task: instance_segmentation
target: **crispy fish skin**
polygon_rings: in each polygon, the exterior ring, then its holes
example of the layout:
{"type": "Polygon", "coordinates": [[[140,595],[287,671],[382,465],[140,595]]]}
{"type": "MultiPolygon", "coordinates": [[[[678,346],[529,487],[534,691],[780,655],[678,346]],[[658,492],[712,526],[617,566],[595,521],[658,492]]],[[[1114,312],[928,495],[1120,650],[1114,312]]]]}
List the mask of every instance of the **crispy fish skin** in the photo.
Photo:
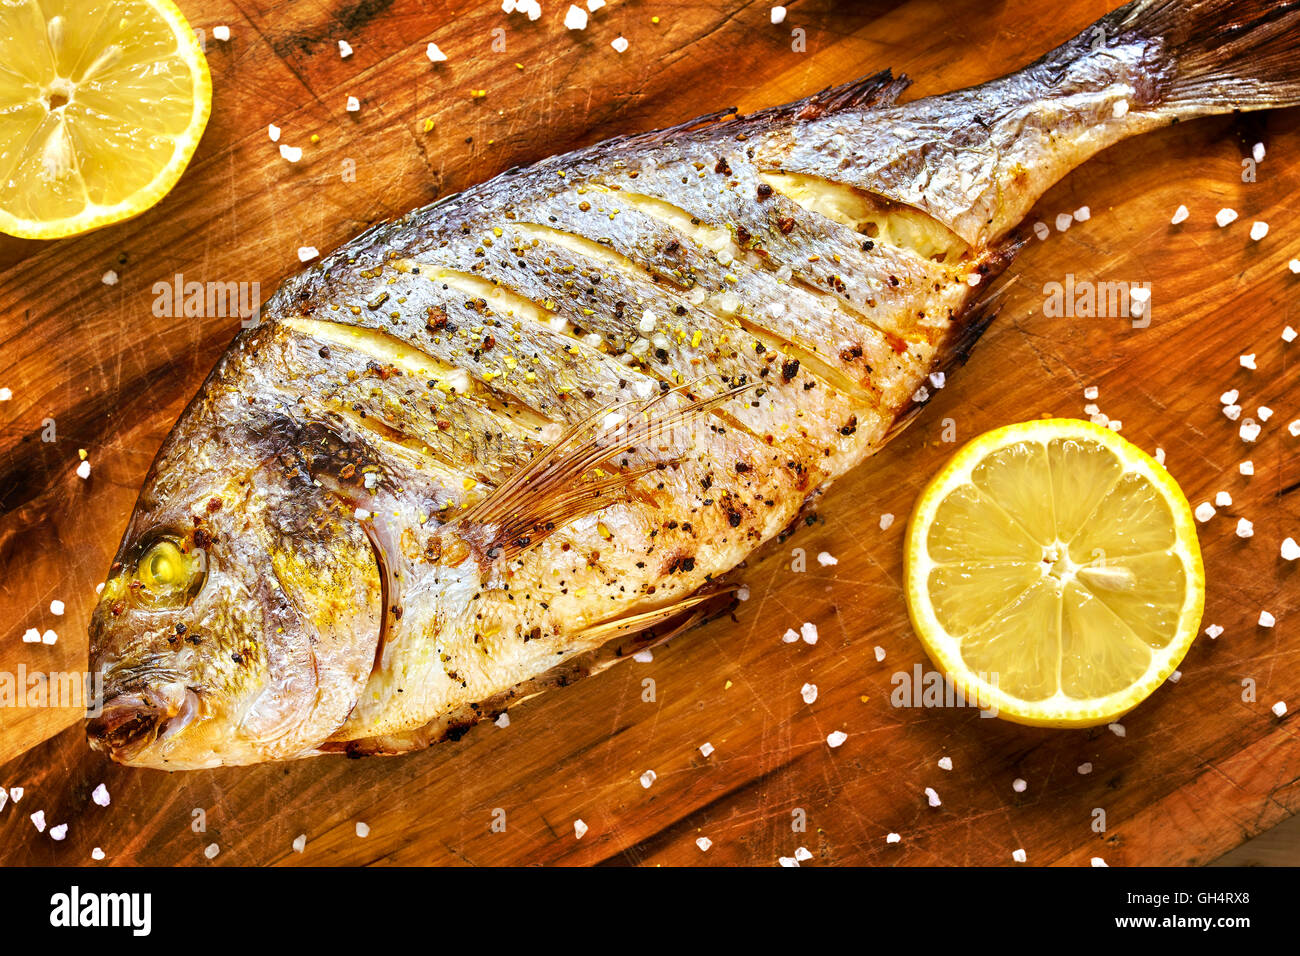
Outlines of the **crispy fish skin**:
{"type": "Polygon", "coordinates": [[[285,283],[215,368],[155,460],[91,625],[93,667],[105,670],[109,702],[88,728],[92,743],[124,763],[175,770],[334,753],[396,753],[425,746],[517,700],[607,666],[647,627],[699,618],[719,578],[788,525],[806,502],[896,434],[925,404],[927,376],[961,361],[992,315],[984,292],[1019,247],[1011,232],[1045,188],[1110,143],[1184,117],[1295,104],[1300,98],[1295,7],[1248,0],[1139,0],[1020,72],[977,88],[896,106],[906,82],[884,73],[740,119],[721,113],[674,129],[616,139],[523,168],[371,230],[285,283]]]}

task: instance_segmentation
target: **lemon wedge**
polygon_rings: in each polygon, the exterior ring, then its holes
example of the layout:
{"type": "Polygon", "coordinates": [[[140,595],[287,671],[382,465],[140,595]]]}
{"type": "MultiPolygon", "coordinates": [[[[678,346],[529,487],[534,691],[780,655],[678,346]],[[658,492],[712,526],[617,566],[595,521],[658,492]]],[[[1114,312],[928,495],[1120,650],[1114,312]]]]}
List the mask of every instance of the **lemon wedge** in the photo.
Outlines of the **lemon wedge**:
{"type": "Polygon", "coordinates": [[[906,594],[913,627],[937,667],[970,699],[1012,721],[1042,726],[1079,727],[1111,722],[1141,702],[1173,672],[1197,634],[1204,601],[1204,573],[1191,509],[1177,484],[1161,465],[1110,429],[1071,419],[1046,419],[995,429],[964,446],[922,492],[907,528],[905,562],[906,594]]]}
{"type": "Polygon", "coordinates": [[[24,238],[52,239],[77,234],[137,215],[157,203],[174,185],[196,149],[211,108],[211,82],[204,55],[183,15],[170,0],[6,0],[0,8],[0,232],[24,238]]]}

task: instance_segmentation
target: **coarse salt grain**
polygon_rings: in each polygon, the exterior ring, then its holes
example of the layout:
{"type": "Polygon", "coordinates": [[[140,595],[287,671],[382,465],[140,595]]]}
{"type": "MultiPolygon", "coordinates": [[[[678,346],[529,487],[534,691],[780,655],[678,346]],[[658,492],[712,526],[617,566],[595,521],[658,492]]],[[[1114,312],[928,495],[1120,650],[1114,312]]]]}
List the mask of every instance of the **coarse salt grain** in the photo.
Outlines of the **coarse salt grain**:
{"type": "Polygon", "coordinates": [[[50,613],[55,616],[62,616],[65,612],[65,607],[64,602],[56,599],[51,601],[49,608],[50,613]]]}
{"type": "Polygon", "coordinates": [[[1258,620],[1258,625],[1265,628],[1272,628],[1276,622],[1274,615],[1267,611],[1261,611],[1258,620]]]}
{"type": "Polygon", "coordinates": [[[1188,208],[1184,205],[1180,205],[1175,212],[1171,220],[1171,224],[1177,225],[1187,220],[1190,214],[1188,208]]]}
{"type": "Polygon", "coordinates": [[[39,810],[29,816],[31,820],[38,832],[44,832],[46,828],[45,814],[43,810],[39,810]]]}
{"type": "Polygon", "coordinates": [[[1287,712],[1288,708],[1284,701],[1277,701],[1271,708],[1272,713],[1279,718],[1283,717],[1287,712]]]}
{"type": "Polygon", "coordinates": [[[827,736],[826,741],[829,747],[833,749],[839,747],[849,738],[845,732],[837,730],[832,732],[827,736]]]}
{"type": "Polygon", "coordinates": [[[1266,222],[1257,221],[1252,224],[1250,232],[1250,238],[1254,241],[1262,240],[1268,233],[1270,227],[1266,222]]]}
{"type": "Polygon", "coordinates": [[[1274,414],[1272,409],[1267,406],[1260,406],[1257,410],[1257,416],[1261,422],[1267,422],[1272,416],[1274,414]]]}
{"type": "Polygon", "coordinates": [[[783,643],[794,643],[798,641],[800,637],[799,633],[794,630],[795,629],[790,628],[783,634],[782,639],[783,643]]]}
{"type": "Polygon", "coordinates": [[[589,830],[588,826],[581,818],[574,820],[574,830],[575,838],[580,840],[589,830]]]}
{"type": "Polygon", "coordinates": [[[1087,775],[1091,773],[1093,769],[1093,764],[1090,762],[1083,762],[1076,768],[1079,775],[1087,775]]]}
{"type": "Polygon", "coordinates": [[[786,868],[797,867],[801,864],[793,857],[780,857],[778,860],[779,865],[786,868]]]}
{"type": "Polygon", "coordinates": [[[296,837],[295,837],[291,844],[293,851],[300,854],[304,852],[307,839],[306,834],[300,834],[296,837]]]}
{"type": "Polygon", "coordinates": [[[737,600],[743,602],[749,600],[751,595],[750,589],[746,586],[741,586],[735,593],[737,600]]]}
{"type": "Polygon", "coordinates": [[[639,777],[639,781],[642,787],[647,789],[654,783],[657,778],[657,774],[652,770],[647,770],[639,777]]]}
{"type": "Polygon", "coordinates": [[[358,98],[354,96],[348,96],[346,102],[346,110],[349,112],[357,112],[360,108],[360,104],[358,98]]]}
{"type": "Polygon", "coordinates": [[[706,758],[716,751],[714,747],[710,742],[707,742],[698,748],[701,754],[706,758]]]}
{"type": "Polygon", "coordinates": [[[1036,222],[1033,227],[1036,236],[1041,240],[1045,240],[1050,237],[1051,231],[1049,226],[1042,222],[1036,222]]]}
{"type": "Polygon", "coordinates": [[[440,49],[436,43],[428,42],[426,49],[426,56],[432,63],[446,62],[448,58],[440,49]]]}
{"type": "Polygon", "coordinates": [[[1215,218],[1217,224],[1221,227],[1225,227],[1239,217],[1236,211],[1229,208],[1223,208],[1217,212],[1215,218]]]}
{"type": "Polygon", "coordinates": [[[1230,420],[1235,421],[1239,419],[1242,411],[1242,406],[1235,404],[1225,406],[1222,410],[1224,415],[1230,420]]]}
{"type": "Polygon", "coordinates": [[[280,138],[281,132],[281,128],[271,123],[268,127],[268,134],[271,141],[276,143],[280,138]]]}
{"type": "Polygon", "coordinates": [[[770,12],[770,20],[773,25],[778,25],[785,21],[787,11],[784,6],[774,6],[770,12]]]}
{"type": "Polygon", "coordinates": [[[625,52],[629,46],[629,42],[624,36],[620,36],[611,42],[611,46],[616,52],[621,53],[625,52]]]}
{"type": "Polygon", "coordinates": [[[1021,793],[1027,789],[1027,782],[1021,778],[1017,778],[1013,781],[1012,788],[1014,792],[1021,793]]]}
{"type": "Polygon", "coordinates": [[[1296,419],[1288,424],[1287,429],[1291,436],[1296,437],[1300,437],[1300,419],[1296,419]]]}
{"type": "Polygon", "coordinates": [[[1075,220],[1079,222],[1087,222],[1090,218],[1090,207],[1085,205],[1076,210],[1073,214],[1075,220]]]}
{"type": "Polygon", "coordinates": [[[886,844],[898,844],[901,840],[901,835],[895,832],[892,832],[886,835],[886,844]]]}
{"type": "Polygon", "coordinates": [[[1288,537],[1283,540],[1280,549],[1280,555],[1282,559],[1289,561],[1295,561],[1300,559],[1300,544],[1292,537],[1288,537]]]}
{"type": "Polygon", "coordinates": [[[25,791],[23,787],[12,787],[8,790],[10,799],[16,804],[21,801],[24,795],[25,791]]]}
{"type": "Polygon", "coordinates": [[[702,852],[707,852],[712,845],[712,841],[707,837],[701,836],[695,842],[696,844],[702,852]]]}
{"type": "Polygon", "coordinates": [[[506,728],[510,726],[510,718],[508,712],[503,711],[494,722],[494,725],[502,729],[506,728]]]}
{"type": "Polygon", "coordinates": [[[339,53],[342,58],[346,58],[351,55],[353,51],[351,46],[346,40],[339,40],[338,45],[339,53]]]}
{"type": "Polygon", "coordinates": [[[800,629],[804,642],[810,645],[814,645],[818,642],[819,635],[817,626],[810,622],[805,622],[800,629]]]}
{"type": "Polygon", "coordinates": [[[1239,429],[1239,436],[1245,443],[1252,443],[1256,441],[1261,431],[1261,426],[1252,419],[1247,417],[1242,423],[1239,429]]]}
{"type": "Polygon", "coordinates": [[[586,4],[588,11],[595,12],[606,5],[606,0],[587,0],[586,4]]]}
{"type": "Polygon", "coordinates": [[[1295,328],[1289,325],[1284,328],[1281,334],[1282,340],[1287,343],[1290,343],[1296,340],[1298,334],[1295,328]]]}
{"type": "Polygon", "coordinates": [[[928,786],[924,791],[929,807],[939,807],[941,803],[940,797],[934,789],[928,786]]]}
{"type": "Polygon", "coordinates": [[[838,560],[828,552],[823,551],[818,553],[817,558],[819,565],[824,566],[833,566],[838,564],[838,560]]]}
{"type": "Polygon", "coordinates": [[[111,797],[105,784],[100,782],[92,792],[92,801],[96,804],[102,807],[106,807],[110,805],[111,801],[111,797]]]}
{"type": "Polygon", "coordinates": [[[1295,274],[1300,274],[1300,259],[1293,259],[1288,262],[1288,267],[1291,272],[1295,274]]]}
{"type": "Polygon", "coordinates": [[[357,822],[355,828],[356,836],[360,838],[367,838],[370,832],[370,828],[368,824],[363,822],[357,822]]]}
{"type": "Polygon", "coordinates": [[[886,652],[884,648],[876,645],[873,649],[873,653],[876,661],[880,662],[884,660],[886,656],[886,652]]]}
{"type": "Polygon", "coordinates": [[[653,661],[653,657],[652,650],[648,648],[640,651],[633,655],[633,660],[639,663],[649,663],[653,661]]]}
{"type": "Polygon", "coordinates": [[[214,859],[219,854],[220,850],[219,845],[215,843],[212,843],[205,848],[204,855],[209,860],[214,859]]]}
{"type": "Polygon", "coordinates": [[[213,35],[214,39],[224,42],[229,40],[231,35],[230,28],[225,25],[218,25],[213,28],[213,35]]]}
{"type": "Polygon", "coordinates": [[[1126,729],[1123,724],[1116,722],[1108,724],[1108,729],[1117,736],[1123,738],[1126,736],[1126,729]]]}
{"type": "Polygon", "coordinates": [[[575,5],[570,5],[565,15],[564,22],[565,27],[571,30],[582,30],[587,27],[589,18],[587,11],[580,8],[575,5]]]}
{"type": "Polygon", "coordinates": [[[1224,633],[1224,628],[1216,624],[1212,624],[1205,628],[1205,634],[1212,639],[1217,639],[1217,637],[1224,633]]]}
{"type": "Polygon", "coordinates": [[[105,852],[99,847],[93,848],[91,854],[93,860],[100,861],[105,860],[105,852]]]}
{"type": "Polygon", "coordinates": [[[8,388],[0,388],[0,401],[8,401],[12,400],[12,390],[8,388]]]}
{"type": "Polygon", "coordinates": [[[53,629],[48,629],[42,633],[41,640],[44,645],[53,645],[57,643],[58,637],[57,633],[53,629]]]}
{"type": "Polygon", "coordinates": [[[279,151],[282,157],[287,161],[291,163],[296,163],[301,160],[303,152],[301,147],[295,147],[284,144],[279,145],[279,151]]]}
{"type": "Polygon", "coordinates": [[[1225,491],[1220,491],[1215,495],[1214,503],[1216,507],[1227,507],[1232,505],[1232,499],[1229,493],[1225,491]]]}
{"type": "Polygon", "coordinates": [[[886,513],[881,515],[879,522],[880,530],[887,530],[894,522],[895,516],[891,513],[886,513]]]}
{"type": "Polygon", "coordinates": [[[947,771],[951,771],[953,765],[950,757],[944,756],[938,760],[937,766],[941,769],[947,771]]]}
{"type": "Polygon", "coordinates": [[[1254,473],[1254,468],[1252,460],[1245,460],[1239,464],[1239,473],[1245,476],[1252,476],[1254,473]]]}
{"type": "Polygon", "coordinates": [[[118,274],[113,270],[107,270],[101,278],[102,283],[108,286],[112,286],[116,285],[119,279],[118,274]]]}
{"type": "Polygon", "coordinates": [[[1266,153],[1265,145],[1261,142],[1254,143],[1252,150],[1252,156],[1256,163],[1262,162],[1264,160],[1266,153]]]}
{"type": "Polygon", "coordinates": [[[1055,222],[1056,227],[1058,231],[1063,232],[1068,230],[1074,218],[1069,213],[1062,213],[1057,215],[1055,222]]]}
{"type": "Polygon", "coordinates": [[[818,690],[817,685],[810,683],[805,683],[801,689],[800,693],[803,700],[806,704],[811,704],[816,701],[818,694],[818,690]]]}
{"type": "Polygon", "coordinates": [[[1239,356],[1239,364],[1244,368],[1251,370],[1256,370],[1257,368],[1255,353],[1248,353],[1239,356]]]}
{"type": "Polygon", "coordinates": [[[307,262],[318,257],[319,253],[315,246],[311,246],[298,247],[297,254],[301,262],[307,262]]]}
{"type": "Polygon", "coordinates": [[[935,389],[941,389],[945,387],[946,379],[946,373],[939,371],[938,372],[934,372],[929,375],[929,380],[935,389]]]}
{"type": "Polygon", "coordinates": [[[68,828],[68,824],[61,824],[55,826],[50,829],[50,836],[53,840],[60,841],[64,840],[66,836],[68,828]]]}
{"type": "Polygon", "coordinates": [[[78,477],[84,480],[89,478],[91,471],[91,467],[89,461],[82,460],[78,465],[75,472],[78,477]]]}
{"type": "Polygon", "coordinates": [[[34,628],[29,628],[22,634],[22,642],[27,643],[40,643],[41,638],[40,631],[33,627],[34,628]]]}
{"type": "Polygon", "coordinates": [[[1254,535],[1253,523],[1243,517],[1239,519],[1236,528],[1236,535],[1241,538],[1248,538],[1254,535]]]}
{"type": "Polygon", "coordinates": [[[1093,867],[1108,867],[1108,865],[1102,857],[1092,857],[1089,864],[1093,867]]]}
{"type": "Polygon", "coordinates": [[[1129,102],[1125,99],[1120,99],[1113,106],[1113,115],[1117,118],[1123,118],[1129,111],[1129,102]]]}
{"type": "Polygon", "coordinates": [[[1211,519],[1215,514],[1215,508],[1208,502],[1202,502],[1195,508],[1194,515],[1197,520],[1203,523],[1211,519]]]}
{"type": "Polygon", "coordinates": [[[1231,390],[1224,392],[1220,397],[1221,404],[1226,405],[1236,404],[1240,392],[1236,389],[1231,389],[1231,390]]]}
{"type": "Polygon", "coordinates": [[[1154,457],[1158,464],[1165,465],[1166,457],[1165,452],[1163,448],[1158,447],[1155,451],[1154,457]]]}
{"type": "Polygon", "coordinates": [[[794,857],[797,861],[804,862],[813,859],[813,854],[805,846],[800,846],[795,850],[794,857]]]}
{"type": "Polygon", "coordinates": [[[1169,682],[1173,683],[1177,683],[1181,680],[1182,674],[1180,670],[1175,670],[1170,673],[1169,678],[1167,678],[1169,682]]]}
{"type": "Polygon", "coordinates": [[[1089,386],[1084,389],[1083,394],[1085,399],[1090,400],[1096,400],[1099,396],[1099,390],[1097,386],[1089,386]]]}
{"type": "Polygon", "coordinates": [[[1019,863],[1023,863],[1027,861],[1027,856],[1026,852],[1022,847],[1013,851],[1012,858],[1019,863]]]}

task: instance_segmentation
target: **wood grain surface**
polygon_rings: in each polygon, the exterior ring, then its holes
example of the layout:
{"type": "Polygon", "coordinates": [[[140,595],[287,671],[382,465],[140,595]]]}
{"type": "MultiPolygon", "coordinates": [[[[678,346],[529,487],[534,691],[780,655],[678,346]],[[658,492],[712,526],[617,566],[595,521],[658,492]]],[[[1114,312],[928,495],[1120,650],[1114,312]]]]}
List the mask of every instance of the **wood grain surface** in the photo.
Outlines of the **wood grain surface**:
{"type": "MultiPolygon", "coordinates": [[[[1300,443],[1285,427],[1300,416],[1297,349],[1279,337],[1286,323],[1300,328],[1300,279],[1286,268],[1300,253],[1300,125],[1295,111],[1185,123],[1114,147],[1073,174],[1039,203],[1035,222],[1088,205],[1091,217],[1028,247],[1011,270],[1019,277],[996,324],[913,427],[822,498],[814,521],[737,573],[751,595],[733,614],[676,638],[648,663],[632,662],[511,709],[509,727],[481,724],[456,742],[398,759],[333,759],[173,775],[115,767],[87,748],[75,709],[0,709],[0,786],[26,789],[0,811],[0,864],[89,864],[97,846],[110,864],[208,864],[203,848],[216,843],[218,864],[772,864],[805,846],[816,864],[1009,864],[1020,847],[1031,864],[1186,864],[1210,861],[1300,809],[1300,747],[1293,720],[1269,712],[1280,699],[1300,712],[1300,568],[1279,558],[1281,539],[1300,535],[1300,443]],[[1166,458],[1193,505],[1226,490],[1234,501],[1200,529],[1209,585],[1205,621],[1224,633],[1194,643],[1181,674],[1123,721],[1126,732],[1038,730],[981,718],[971,709],[891,707],[892,675],[928,663],[909,626],[901,590],[903,530],[918,490],[957,446],[941,441],[947,419],[958,440],[1038,415],[1082,416],[1088,385],[1128,439],[1166,458]],[[1122,319],[1044,317],[1044,286],[1070,275],[1089,280],[1151,282],[1153,322],[1143,330],[1122,319]],[[1218,396],[1238,388],[1245,416],[1275,410],[1255,445],[1242,443],[1218,396]],[[820,629],[817,645],[782,643],[782,633],[809,620],[820,629]],[[1243,182],[1243,159],[1258,140],[1268,147],[1253,182],[1243,182]],[[35,811],[70,829],[61,843],[32,826],[35,811]],[[1213,222],[1225,205],[1242,214],[1228,229],[1213,222]],[[1254,220],[1271,224],[1264,241],[1247,238],[1254,220]],[[90,800],[101,781],[113,797],[107,808],[90,800]],[[1255,523],[1251,539],[1233,534],[1241,516],[1255,523]],[[799,695],[805,681],[821,689],[811,707],[799,695]],[[807,571],[792,570],[795,547],[807,553],[807,571]],[[643,702],[644,679],[655,680],[655,701],[643,702]],[[849,736],[836,750],[825,739],[837,729],[849,736]],[[1180,203],[1190,220],[1169,225],[1180,203]]],[[[786,101],[889,65],[915,79],[908,99],[982,81],[1018,68],[1109,11],[1111,0],[792,1],[784,24],[769,23],[770,4],[611,1],[582,33],[563,28],[565,3],[548,2],[535,24],[492,3],[413,0],[179,0],[193,26],[205,30],[214,89],[213,117],[191,167],[168,198],[140,218],[66,242],[0,242],[0,386],[13,391],[0,410],[0,671],[84,670],[88,615],[152,455],[237,328],[236,318],[155,318],[152,285],[182,273],[188,281],[259,282],[264,297],[298,267],[298,246],[334,247],[375,222],[548,154],[735,104],[744,110],[786,101]],[[282,160],[266,130],[272,122],[305,154],[296,166],[282,160]],[[55,645],[22,643],[29,627],[58,632],[55,645]],[[423,49],[433,39],[450,59],[433,66],[423,49]],[[74,475],[81,448],[93,467],[88,481],[74,475]],[[228,43],[209,39],[219,23],[232,29],[228,43]]]]}

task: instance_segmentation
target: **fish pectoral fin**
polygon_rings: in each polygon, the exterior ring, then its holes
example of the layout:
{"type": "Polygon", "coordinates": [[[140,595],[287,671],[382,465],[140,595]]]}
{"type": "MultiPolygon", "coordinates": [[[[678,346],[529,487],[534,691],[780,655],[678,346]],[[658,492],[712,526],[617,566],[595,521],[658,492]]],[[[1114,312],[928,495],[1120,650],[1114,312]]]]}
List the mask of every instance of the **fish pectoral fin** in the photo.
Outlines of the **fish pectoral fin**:
{"type": "Polygon", "coordinates": [[[626,402],[613,405],[578,423],[550,447],[539,454],[487,496],[455,519],[460,529],[481,541],[489,558],[511,560],[531,548],[556,529],[605,508],[611,501],[624,499],[637,480],[669,463],[655,454],[656,461],[618,469],[611,474],[592,475],[613,458],[672,435],[674,430],[713,410],[754,386],[742,385],[671,407],[668,400],[697,383],[688,383],[658,395],[642,403],[626,402]]]}
{"type": "MultiPolygon", "coordinates": [[[[585,643],[604,642],[618,636],[650,630],[660,624],[678,617],[694,608],[696,612],[679,626],[664,634],[657,635],[636,650],[644,650],[664,643],[700,621],[706,610],[700,606],[738,590],[738,586],[732,585],[693,596],[663,607],[602,622],[578,632],[578,639],[585,643]]],[[[613,664],[611,659],[601,669],[613,664]]]]}

